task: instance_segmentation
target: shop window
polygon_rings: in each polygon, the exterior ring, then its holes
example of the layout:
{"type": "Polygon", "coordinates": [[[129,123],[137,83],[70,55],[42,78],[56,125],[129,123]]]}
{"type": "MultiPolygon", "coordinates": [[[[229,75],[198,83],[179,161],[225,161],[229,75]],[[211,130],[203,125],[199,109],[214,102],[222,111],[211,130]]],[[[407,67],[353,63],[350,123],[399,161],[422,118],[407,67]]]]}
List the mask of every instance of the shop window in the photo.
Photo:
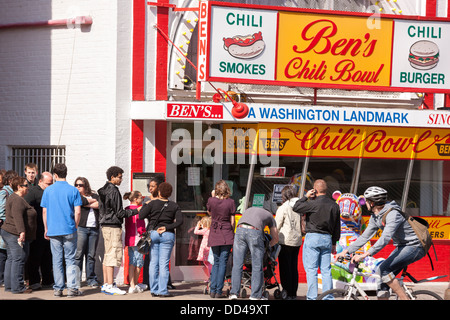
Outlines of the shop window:
{"type": "Polygon", "coordinates": [[[429,216],[443,215],[450,216],[449,196],[450,190],[450,162],[446,161],[416,160],[414,163],[410,185],[408,195],[406,202],[406,210],[410,212],[412,215],[429,216]]]}
{"type": "MultiPolygon", "coordinates": [[[[280,157],[279,162],[279,167],[283,174],[282,176],[277,176],[267,175],[267,167],[259,163],[255,165],[248,206],[260,206],[275,214],[278,206],[282,204],[280,191],[286,185],[292,185],[297,188],[299,196],[302,196],[301,188],[302,174],[305,158],[301,157],[280,157]]],[[[312,188],[316,179],[324,179],[328,185],[328,195],[331,196],[334,191],[338,190],[343,193],[350,192],[351,184],[356,160],[311,158],[309,162],[306,174],[304,192],[312,188]]],[[[240,171],[239,173],[240,179],[247,178],[248,174],[244,176],[240,171]]],[[[231,170],[242,170],[246,168],[242,166],[231,170]]],[[[269,168],[273,171],[274,168],[269,168]]],[[[245,189],[243,192],[245,196],[245,189]]]]}
{"type": "Polygon", "coordinates": [[[12,146],[11,149],[11,154],[10,158],[11,168],[20,174],[24,172],[25,165],[28,163],[35,163],[37,166],[40,173],[46,171],[52,172],[51,171],[55,163],[65,163],[66,151],[65,146],[34,146],[30,147],[16,146],[12,146]]]}
{"type": "MultiPolygon", "coordinates": [[[[388,191],[388,200],[395,200],[400,206],[402,202],[402,197],[409,160],[378,159],[363,159],[361,166],[358,186],[356,194],[358,195],[363,195],[365,190],[371,186],[377,186],[383,188],[388,191]]],[[[363,214],[368,215],[369,213],[364,205],[363,208],[363,214]]]]}

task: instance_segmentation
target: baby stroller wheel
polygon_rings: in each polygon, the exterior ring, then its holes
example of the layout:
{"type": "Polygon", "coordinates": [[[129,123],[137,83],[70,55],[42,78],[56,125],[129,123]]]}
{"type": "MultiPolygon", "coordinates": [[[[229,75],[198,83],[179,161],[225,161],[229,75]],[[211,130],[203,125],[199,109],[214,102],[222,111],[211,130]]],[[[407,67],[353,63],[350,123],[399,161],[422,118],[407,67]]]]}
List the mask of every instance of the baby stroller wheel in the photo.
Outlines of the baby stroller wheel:
{"type": "Polygon", "coordinates": [[[240,293],[240,297],[242,298],[246,298],[247,296],[247,290],[244,288],[243,288],[240,293]]]}
{"type": "Polygon", "coordinates": [[[281,289],[277,289],[274,291],[274,295],[275,299],[280,299],[282,298],[282,294],[280,290],[281,289]]]}
{"type": "Polygon", "coordinates": [[[281,292],[281,297],[284,301],[285,300],[288,298],[288,294],[286,290],[283,289],[281,292]]]}
{"type": "Polygon", "coordinates": [[[265,290],[262,295],[264,298],[269,299],[270,294],[269,291],[265,290]]]}
{"type": "Polygon", "coordinates": [[[210,294],[209,293],[208,287],[207,286],[203,289],[203,293],[206,295],[210,294]]]}

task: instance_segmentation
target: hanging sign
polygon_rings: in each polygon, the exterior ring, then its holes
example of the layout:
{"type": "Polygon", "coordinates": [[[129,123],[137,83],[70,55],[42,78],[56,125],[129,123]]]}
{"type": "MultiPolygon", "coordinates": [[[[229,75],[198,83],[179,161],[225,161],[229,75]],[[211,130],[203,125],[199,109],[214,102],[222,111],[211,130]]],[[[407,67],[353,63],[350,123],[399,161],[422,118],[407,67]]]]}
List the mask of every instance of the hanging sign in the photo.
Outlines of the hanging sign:
{"type": "MultiPolygon", "coordinates": [[[[450,160],[450,133],[448,129],[422,128],[382,127],[330,125],[285,124],[269,123],[260,123],[256,129],[242,123],[242,128],[246,128],[245,135],[246,139],[238,135],[227,135],[224,140],[224,152],[234,152],[249,153],[256,142],[258,155],[300,156],[323,157],[334,157],[338,154],[340,158],[375,158],[432,160],[450,160]],[[242,141],[249,141],[244,145],[242,141]]],[[[230,125],[224,125],[224,130],[230,129],[230,125]]]]}
{"type": "MultiPolygon", "coordinates": [[[[339,13],[328,11],[293,9],[279,10],[279,7],[226,5],[218,2],[208,1],[208,7],[200,11],[199,52],[199,81],[217,81],[292,86],[307,86],[311,87],[387,91],[439,92],[450,93],[450,60],[445,58],[450,55],[450,22],[443,18],[435,18],[431,21],[417,20],[405,17],[391,15],[375,16],[365,13],[339,13]],[[376,26],[371,22],[378,19],[376,26]],[[203,22],[203,17],[208,20],[203,22]]],[[[201,8],[207,4],[202,2],[201,8]]]]}

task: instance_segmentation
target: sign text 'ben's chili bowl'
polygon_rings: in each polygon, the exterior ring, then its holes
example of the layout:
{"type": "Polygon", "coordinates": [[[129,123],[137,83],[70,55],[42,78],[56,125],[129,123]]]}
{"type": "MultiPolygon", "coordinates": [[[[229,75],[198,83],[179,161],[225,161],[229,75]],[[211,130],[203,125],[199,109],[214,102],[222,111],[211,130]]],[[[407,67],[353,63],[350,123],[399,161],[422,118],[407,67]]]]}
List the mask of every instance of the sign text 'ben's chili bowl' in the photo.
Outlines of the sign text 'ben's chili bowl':
{"type": "Polygon", "coordinates": [[[206,23],[199,34],[200,48],[209,48],[200,51],[199,65],[208,64],[207,73],[200,72],[199,81],[219,81],[276,85],[300,86],[351,89],[450,93],[450,59],[445,58],[450,56],[450,22],[442,18],[432,18],[435,20],[412,20],[408,17],[388,15],[377,17],[379,25],[375,28],[369,23],[372,18],[369,14],[339,14],[329,11],[310,11],[299,9],[279,10],[279,7],[261,6],[248,6],[241,8],[236,5],[231,6],[208,0],[208,14],[200,15],[200,21],[207,19],[206,23]]]}
{"type": "MultiPolygon", "coordinates": [[[[347,126],[337,125],[278,124],[274,123],[263,123],[258,125],[240,124],[247,137],[256,137],[256,130],[265,134],[259,134],[258,145],[258,154],[270,154],[275,152],[280,156],[334,157],[338,151],[340,158],[356,158],[360,157],[375,158],[406,159],[412,158],[419,160],[434,159],[449,160],[450,152],[450,133],[447,129],[425,128],[416,128],[411,132],[411,128],[347,126]]],[[[248,143],[241,143],[237,140],[224,141],[224,150],[248,153],[253,147],[253,139],[250,138],[248,143]]],[[[232,128],[236,131],[236,124],[230,125],[225,124],[224,129],[232,128]]]]}
{"type": "Polygon", "coordinates": [[[278,43],[277,80],[301,82],[337,84],[341,85],[378,86],[389,86],[390,76],[390,60],[391,34],[386,34],[383,30],[392,29],[392,20],[382,21],[380,29],[367,30],[367,17],[352,17],[326,16],[318,14],[304,14],[286,13],[280,12],[280,18],[278,43]]]}

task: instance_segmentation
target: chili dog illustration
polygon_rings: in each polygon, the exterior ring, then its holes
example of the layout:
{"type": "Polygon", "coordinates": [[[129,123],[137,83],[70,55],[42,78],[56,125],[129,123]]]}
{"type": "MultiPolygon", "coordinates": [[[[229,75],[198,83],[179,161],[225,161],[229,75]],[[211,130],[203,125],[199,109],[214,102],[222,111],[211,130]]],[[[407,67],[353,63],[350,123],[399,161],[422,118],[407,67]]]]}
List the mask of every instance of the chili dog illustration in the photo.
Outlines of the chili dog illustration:
{"type": "Polygon", "coordinates": [[[238,35],[230,38],[223,38],[224,44],[224,49],[232,56],[236,58],[243,59],[248,59],[256,57],[260,55],[264,51],[265,47],[265,42],[263,41],[262,32],[259,32],[252,35],[242,36],[238,35]]]}

